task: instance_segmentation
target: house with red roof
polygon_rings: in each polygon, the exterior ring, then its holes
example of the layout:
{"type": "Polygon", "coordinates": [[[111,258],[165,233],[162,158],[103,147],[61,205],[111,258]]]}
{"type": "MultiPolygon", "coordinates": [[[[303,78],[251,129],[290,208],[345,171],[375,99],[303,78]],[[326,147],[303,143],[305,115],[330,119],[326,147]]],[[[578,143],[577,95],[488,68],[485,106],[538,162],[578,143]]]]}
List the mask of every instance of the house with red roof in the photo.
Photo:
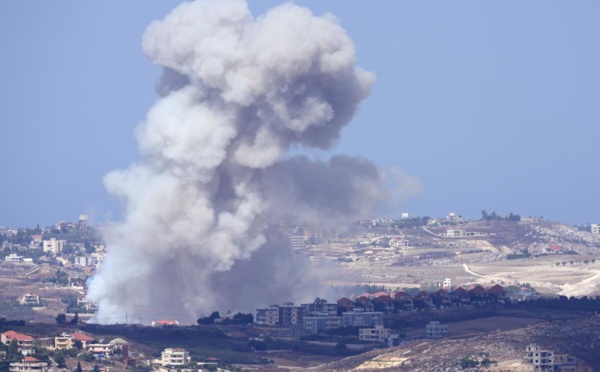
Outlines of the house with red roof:
{"type": "Polygon", "coordinates": [[[87,348],[89,344],[93,342],[94,338],[82,333],[74,332],[72,333],[64,332],[55,337],[55,349],[70,349],[75,347],[75,341],[80,341],[83,349],[87,348]]]}
{"type": "Polygon", "coordinates": [[[461,287],[458,287],[450,293],[452,303],[456,306],[460,306],[464,304],[468,304],[470,301],[470,297],[468,292],[465,288],[461,287]]]}
{"type": "Polygon", "coordinates": [[[394,312],[394,301],[387,293],[376,297],[373,301],[375,311],[380,311],[385,313],[386,314],[390,314],[394,312]]]}
{"type": "Polygon", "coordinates": [[[419,309],[422,310],[427,309],[433,306],[432,298],[431,297],[428,292],[423,291],[418,292],[413,298],[413,304],[415,309],[419,309]]]}
{"type": "Polygon", "coordinates": [[[493,301],[504,300],[506,297],[506,290],[501,286],[497,284],[487,290],[488,297],[493,301]]]}
{"type": "Polygon", "coordinates": [[[452,299],[448,291],[444,289],[440,289],[431,294],[432,300],[432,302],[439,308],[444,308],[452,306],[452,299]]]}
{"type": "Polygon", "coordinates": [[[353,301],[348,298],[344,297],[337,301],[337,312],[338,316],[345,312],[354,310],[354,305],[353,301]]]}
{"type": "Polygon", "coordinates": [[[411,298],[409,294],[407,292],[401,291],[399,291],[394,294],[394,299],[397,300],[402,301],[407,300],[411,298]]]}
{"type": "Polygon", "coordinates": [[[14,340],[16,340],[18,347],[19,352],[24,355],[28,355],[32,353],[33,347],[34,338],[25,334],[21,334],[11,330],[6,332],[2,333],[0,337],[0,341],[5,345],[9,345],[14,340]]]}
{"type": "Polygon", "coordinates": [[[477,285],[468,291],[471,303],[472,302],[486,302],[489,300],[487,291],[484,287],[480,285],[477,285]]]}

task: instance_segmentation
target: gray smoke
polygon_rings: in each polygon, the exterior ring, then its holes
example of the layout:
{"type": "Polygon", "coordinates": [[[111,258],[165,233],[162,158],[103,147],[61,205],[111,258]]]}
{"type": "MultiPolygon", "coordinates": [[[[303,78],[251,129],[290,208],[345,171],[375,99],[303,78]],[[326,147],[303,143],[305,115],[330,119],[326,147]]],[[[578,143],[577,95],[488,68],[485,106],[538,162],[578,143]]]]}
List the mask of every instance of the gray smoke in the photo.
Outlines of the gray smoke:
{"type": "Polygon", "coordinates": [[[99,273],[90,283],[88,297],[99,305],[96,321],[106,323],[122,322],[124,314],[143,323],[163,317],[192,319],[216,309],[248,310],[271,303],[305,298],[319,294],[319,282],[305,263],[292,253],[287,241],[276,227],[281,222],[328,226],[338,221],[368,214],[373,206],[386,192],[385,182],[379,171],[367,160],[341,156],[323,162],[286,155],[292,145],[328,150],[336,141],[343,127],[349,123],[361,101],[368,95],[373,75],[356,67],[354,45],[332,15],[317,17],[309,10],[289,3],[277,7],[254,19],[243,0],[199,1],[181,4],[161,21],[151,23],[143,36],[143,49],[152,62],[165,68],[156,90],[160,96],[136,131],[143,160],[127,169],[112,172],[104,179],[108,191],[122,200],[124,205],[124,221],[109,227],[106,234],[109,252],[99,273]]]}

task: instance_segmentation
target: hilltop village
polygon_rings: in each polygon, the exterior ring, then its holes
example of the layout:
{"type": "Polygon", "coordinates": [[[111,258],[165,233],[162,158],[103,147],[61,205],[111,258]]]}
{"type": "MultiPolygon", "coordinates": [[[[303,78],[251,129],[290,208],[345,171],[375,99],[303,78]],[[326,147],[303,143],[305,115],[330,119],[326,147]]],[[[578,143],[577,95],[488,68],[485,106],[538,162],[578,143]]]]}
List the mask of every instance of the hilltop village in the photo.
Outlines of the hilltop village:
{"type": "Polygon", "coordinates": [[[425,362],[415,357],[377,365],[380,356],[404,350],[409,354],[425,344],[452,343],[448,350],[456,348],[455,341],[468,346],[467,340],[489,332],[512,332],[512,344],[479,353],[475,345],[446,355],[449,365],[460,369],[535,370],[574,371],[600,364],[587,350],[597,342],[597,334],[576,349],[554,340],[547,332],[560,321],[565,329],[586,323],[588,331],[599,328],[600,293],[596,274],[599,270],[600,233],[598,225],[570,226],[512,214],[501,216],[483,211],[481,220],[465,221],[456,212],[439,219],[404,215],[399,219],[380,218],[349,223],[338,230],[281,224],[281,233],[288,236],[292,250],[316,266],[328,264],[327,284],[341,294],[334,303],[320,298],[297,306],[287,298],[278,303],[234,313],[221,309],[195,319],[151,319],[144,327],[117,316],[113,327],[87,323],[98,307],[86,297],[88,279],[101,269],[105,255],[110,251],[101,238],[101,231],[88,225],[89,217],[81,214],[76,222],[60,222],[52,226],[22,229],[0,228],[0,279],[2,286],[0,293],[0,366],[3,371],[25,371],[70,370],[74,371],[143,370],[276,370],[312,368],[335,371],[335,363],[358,363],[368,369],[403,368],[425,362]],[[536,331],[540,337],[525,336],[536,331]]]}

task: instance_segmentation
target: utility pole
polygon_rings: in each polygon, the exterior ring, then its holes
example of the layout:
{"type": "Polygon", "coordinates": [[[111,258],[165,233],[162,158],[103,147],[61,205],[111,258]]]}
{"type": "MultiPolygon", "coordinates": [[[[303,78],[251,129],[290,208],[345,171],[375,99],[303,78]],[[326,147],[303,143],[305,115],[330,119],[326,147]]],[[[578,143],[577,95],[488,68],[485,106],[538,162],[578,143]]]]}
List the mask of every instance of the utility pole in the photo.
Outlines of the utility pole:
{"type": "Polygon", "coordinates": [[[128,322],[128,314],[126,311],[126,323],[125,323],[127,326],[128,322]]]}

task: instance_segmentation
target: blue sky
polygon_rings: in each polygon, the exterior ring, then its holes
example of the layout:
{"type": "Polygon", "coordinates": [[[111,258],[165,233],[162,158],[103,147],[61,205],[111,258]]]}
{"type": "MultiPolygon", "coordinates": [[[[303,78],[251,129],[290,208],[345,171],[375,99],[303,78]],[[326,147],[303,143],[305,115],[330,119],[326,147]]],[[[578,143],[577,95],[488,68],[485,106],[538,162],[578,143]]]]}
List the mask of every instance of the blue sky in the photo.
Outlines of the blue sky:
{"type": "MultiPolygon", "coordinates": [[[[600,3],[592,1],[508,1],[504,2],[390,1],[373,2],[368,1],[295,1],[319,14],[333,12],[356,44],[358,64],[378,76],[370,95],[332,152],[364,156],[385,170],[395,166],[422,180],[423,194],[390,209],[395,216],[404,211],[420,215],[441,216],[451,211],[476,219],[483,209],[532,215],[569,223],[600,222],[600,198],[599,185],[600,54],[598,47],[600,3]]],[[[151,21],[162,17],[179,2],[154,0],[81,2],[72,0],[59,2],[0,1],[0,226],[44,226],[60,220],[74,220],[79,213],[90,213],[98,223],[120,218],[120,206],[103,188],[102,177],[112,169],[122,168],[139,159],[133,131],[156,97],[153,89],[161,70],[147,61],[140,48],[142,32],[151,21]]],[[[249,1],[253,13],[257,16],[280,1],[249,1]]]]}

